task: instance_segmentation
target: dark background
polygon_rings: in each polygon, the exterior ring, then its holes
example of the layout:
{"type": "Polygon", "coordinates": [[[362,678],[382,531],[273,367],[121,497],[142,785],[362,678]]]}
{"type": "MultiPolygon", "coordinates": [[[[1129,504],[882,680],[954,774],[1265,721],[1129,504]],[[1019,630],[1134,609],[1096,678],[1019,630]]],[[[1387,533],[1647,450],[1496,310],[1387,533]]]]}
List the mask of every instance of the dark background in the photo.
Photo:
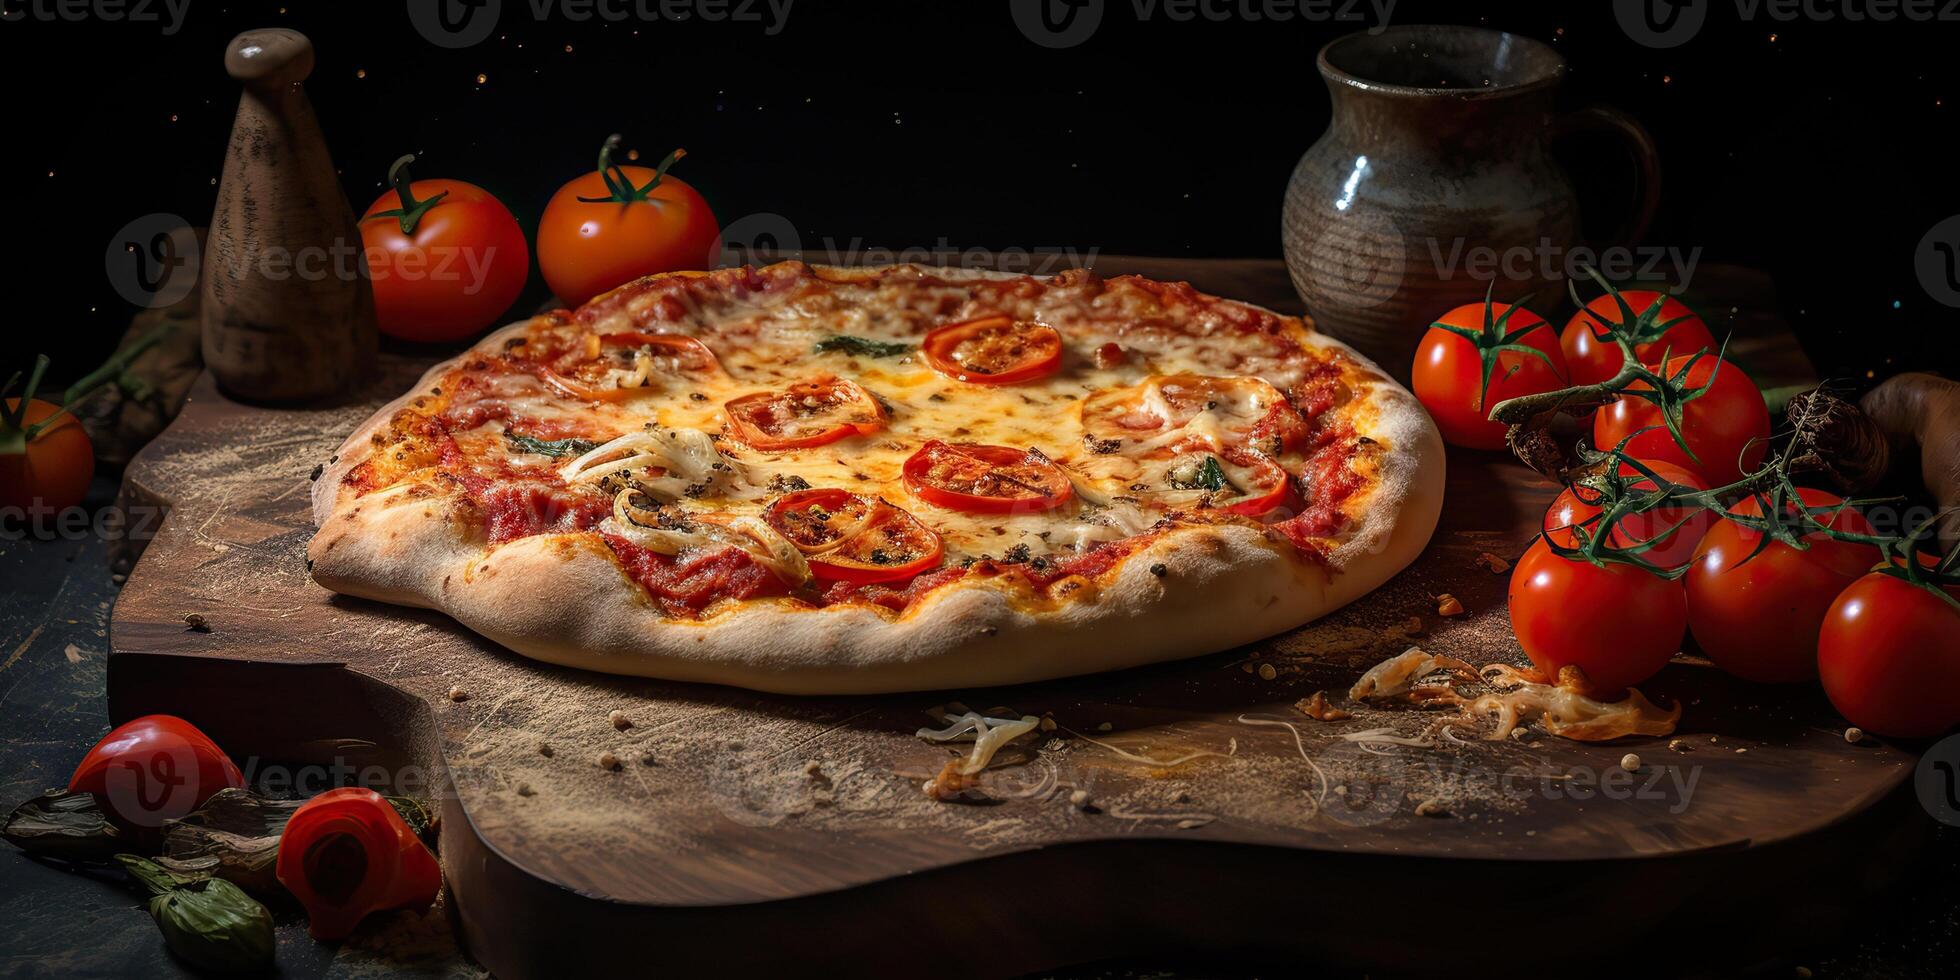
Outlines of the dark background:
{"type": "MultiPolygon", "coordinates": [[[[600,140],[618,130],[648,163],[675,145],[691,154],[674,171],[704,193],[724,223],[759,212],[790,217],[806,248],[1051,248],[1194,256],[1279,256],[1278,209],[1291,167],[1327,124],[1328,99],[1312,64],[1317,47],[1365,22],[1172,19],[1163,8],[1139,22],[1137,0],[1105,0],[1101,29],[1078,47],[1049,51],[1017,30],[1005,1],[797,0],[775,37],[759,22],[569,21],[558,6],[541,22],[529,0],[503,0],[497,31],[477,46],[448,51],[417,34],[402,2],[192,0],[175,34],[155,22],[46,19],[25,0],[4,0],[0,8],[27,17],[0,24],[0,84],[8,94],[4,255],[17,323],[4,361],[24,363],[37,348],[57,356],[56,377],[76,377],[106,354],[133,311],[104,274],[104,251],[127,222],[158,211],[207,222],[238,91],[220,65],[225,41],[246,27],[291,26],[316,40],[319,64],[307,86],[356,209],[380,194],[386,165],[404,151],[420,154],[419,177],[460,177],[489,187],[529,230],[557,186],[591,167],[600,140]]],[[[1607,2],[1473,4],[1401,0],[1390,23],[1472,22],[1552,41],[1570,61],[1566,104],[1612,103],[1639,117],[1658,139],[1666,171],[1664,207],[1647,243],[1702,251],[1702,261],[1751,265],[1772,273],[1779,306],[1824,374],[1847,381],[1956,360],[1955,312],[1931,300],[1914,274],[1912,252],[1931,225],[1960,210],[1952,163],[1960,24],[1743,19],[1734,0],[1702,0],[1708,22],[1686,45],[1660,51],[1629,40],[1607,2]]],[[[1577,143],[1562,149],[1597,225],[1617,222],[1630,171],[1618,147],[1577,143]]],[[[1210,9],[1232,13],[1264,0],[1215,0],[1210,9]]],[[[522,307],[547,298],[535,273],[522,307]]]]}
{"type": "MultiPolygon", "coordinates": [[[[49,352],[57,380],[77,377],[107,353],[136,309],[115,291],[103,259],[127,223],[158,212],[207,221],[238,92],[220,66],[225,41],[247,27],[294,26],[315,39],[320,61],[308,87],[356,208],[377,197],[386,165],[404,151],[420,155],[419,176],[470,179],[500,194],[529,230],[553,190],[591,167],[599,140],[618,130],[648,163],[675,145],[691,151],[674,172],[701,189],[725,222],[764,212],[790,217],[805,247],[1050,249],[1199,256],[1279,256],[1278,211],[1287,174],[1327,123],[1328,99],[1312,65],[1319,45],[1368,23],[1136,18],[1132,0],[1105,0],[1102,28],[1081,46],[1055,52],[1033,44],[1013,25],[1006,0],[797,0],[778,36],[753,23],[604,23],[532,18],[529,0],[504,0],[500,29],[479,46],[448,51],[416,33],[400,0],[189,1],[188,17],[172,35],[153,22],[0,20],[0,91],[6,92],[1,261],[11,305],[1,370],[49,352]]],[[[1639,117],[1658,139],[1667,174],[1662,214],[1646,241],[1769,272],[1780,307],[1823,374],[1857,385],[1906,367],[1956,366],[1960,313],[1931,300],[1913,271],[1914,249],[1933,224],[1960,211],[1952,154],[1960,24],[1742,21],[1732,0],[1706,0],[1708,23],[1687,45],[1659,51],[1629,40],[1607,3],[1401,2],[1391,23],[1477,23],[1551,41],[1571,62],[1565,105],[1613,104],[1639,117]]],[[[0,622],[47,624],[36,651],[0,687],[0,786],[11,801],[59,781],[77,753],[107,727],[101,657],[111,601],[100,540],[74,545],[0,546],[0,622]]],[[[0,854],[0,975],[179,974],[127,891],[0,854]]],[[[1802,963],[1826,977],[1935,977],[1950,973],[1960,921],[1949,890],[1960,861],[1953,830],[1941,830],[1908,886],[1872,906],[1849,944],[1793,933],[1790,954],[1755,975],[1787,977],[1802,963]]],[[[1625,192],[1626,160],[1610,145],[1566,147],[1591,214],[1610,225],[1625,192]]],[[[286,925],[279,955],[290,977],[375,976],[373,966],[312,943],[286,925]]],[[[1713,975],[1696,954],[1668,950],[1667,967],[1713,975]]],[[[1156,975],[1159,965],[1082,976],[1156,975]]],[[[535,275],[523,308],[547,298],[535,275]]],[[[29,10],[24,0],[0,0],[0,13],[29,10]]]]}

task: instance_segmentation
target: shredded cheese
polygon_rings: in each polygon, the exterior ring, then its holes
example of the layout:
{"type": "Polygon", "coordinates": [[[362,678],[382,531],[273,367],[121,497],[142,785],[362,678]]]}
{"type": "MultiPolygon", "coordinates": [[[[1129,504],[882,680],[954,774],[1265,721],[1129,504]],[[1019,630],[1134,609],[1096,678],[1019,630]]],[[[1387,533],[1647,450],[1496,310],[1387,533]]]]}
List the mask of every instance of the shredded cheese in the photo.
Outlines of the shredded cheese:
{"type": "Polygon", "coordinates": [[[1229,758],[1236,755],[1237,743],[1236,738],[1228,739],[1228,750],[1222,753],[1212,750],[1196,750],[1171,759],[1159,759],[1126,750],[1113,744],[1096,739],[1073,729],[1063,727],[1072,735],[1105,749],[1126,760],[1165,769],[1173,768],[1196,759],[1208,757],[1229,758]]]}
{"type": "Polygon", "coordinates": [[[1384,661],[1365,672],[1351,688],[1349,696],[1354,700],[1381,699],[1413,694],[1417,680],[1438,672],[1447,671],[1460,679],[1475,680],[1478,676],[1475,668],[1460,659],[1443,655],[1433,655],[1417,647],[1412,646],[1401,654],[1384,661]]]}
{"type": "Polygon", "coordinates": [[[592,482],[625,472],[640,489],[664,502],[711,492],[719,496],[760,496],[762,491],[748,480],[747,466],[720,451],[710,434],[696,428],[673,428],[630,432],[594,448],[560,469],[559,476],[569,485],[592,482]]]}
{"type": "Polygon", "coordinates": [[[746,516],[734,518],[725,524],[702,520],[690,520],[680,527],[649,527],[634,520],[629,499],[636,491],[628,487],[614,498],[614,516],[600,523],[601,530],[619,535],[648,550],[667,555],[676,555],[683,551],[730,547],[740,549],[789,585],[800,585],[811,580],[812,574],[804,556],[794,545],[759,518],[746,516]]]}

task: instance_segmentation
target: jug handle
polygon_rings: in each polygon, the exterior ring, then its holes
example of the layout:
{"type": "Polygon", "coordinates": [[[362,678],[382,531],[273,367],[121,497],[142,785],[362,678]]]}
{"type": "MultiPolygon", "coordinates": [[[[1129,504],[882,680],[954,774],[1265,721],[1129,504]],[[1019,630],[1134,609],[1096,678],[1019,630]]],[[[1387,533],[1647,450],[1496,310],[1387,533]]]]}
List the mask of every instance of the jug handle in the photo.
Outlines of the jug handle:
{"type": "Polygon", "coordinates": [[[1636,170],[1636,182],[1633,206],[1626,221],[1604,245],[1626,247],[1640,240],[1650,226],[1659,204],[1661,189],[1661,167],[1657,148],[1651,136],[1639,122],[1625,112],[1609,106],[1594,106],[1557,116],[1554,126],[1555,137],[1579,133],[1602,132],[1619,137],[1630,150],[1636,170]]]}

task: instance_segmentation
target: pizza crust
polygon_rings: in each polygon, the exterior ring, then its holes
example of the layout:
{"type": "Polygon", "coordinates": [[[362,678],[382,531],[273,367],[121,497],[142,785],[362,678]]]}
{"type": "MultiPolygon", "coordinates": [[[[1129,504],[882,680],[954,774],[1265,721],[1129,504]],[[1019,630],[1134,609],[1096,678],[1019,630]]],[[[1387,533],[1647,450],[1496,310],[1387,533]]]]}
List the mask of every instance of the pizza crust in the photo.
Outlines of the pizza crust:
{"type": "MultiPolygon", "coordinates": [[[[525,323],[496,330],[473,349],[432,369],[410,392],[386,406],[349,438],[312,488],[316,533],[307,552],[317,583],[342,594],[443,611],[488,639],[540,661],[612,673],[731,685],[788,694],[855,694],[1013,684],[1117,669],[1215,652],[1295,628],[1367,594],[1415,559],[1429,540],[1442,508],[1444,457],[1440,435],[1413,397],[1355,353],[1355,360],[1374,373],[1368,434],[1386,447],[1376,484],[1360,504],[1361,531],[1319,565],[1300,561],[1258,529],[1237,524],[1173,528],[1122,561],[1089,588],[1060,601],[1032,603],[1004,579],[969,576],[935,590],[900,614],[860,603],[815,608],[786,599],[749,600],[696,622],[665,617],[594,534],[532,536],[486,549],[450,523],[446,498],[398,486],[357,498],[340,494],[342,479],[372,448],[372,437],[390,418],[477,350],[496,350],[525,323]]],[[[1345,344],[1314,334],[1316,344],[1347,351],[1345,344]]]]}

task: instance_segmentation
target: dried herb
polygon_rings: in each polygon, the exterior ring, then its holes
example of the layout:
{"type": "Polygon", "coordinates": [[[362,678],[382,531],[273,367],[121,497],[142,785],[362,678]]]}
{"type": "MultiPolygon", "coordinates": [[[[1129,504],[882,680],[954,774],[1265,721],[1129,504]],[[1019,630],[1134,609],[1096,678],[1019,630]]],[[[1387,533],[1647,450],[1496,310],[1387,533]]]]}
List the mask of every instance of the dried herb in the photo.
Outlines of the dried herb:
{"type": "Polygon", "coordinates": [[[572,438],[556,440],[544,440],[507,430],[504,435],[512,451],[556,457],[580,456],[598,447],[599,443],[588,440],[572,438]]]}
{"type": "Polygon", "coordinates": [[[270,970],[274,961],[275,938],[273,919],[267,909],[234,884],[219,877],[186,882],[152,861],[131,854],[118,854],[116,858],[132,878],[152,893],[147,907],[172,953],[200,970],[228,974],[258,973],[270,970]]]}
{"type": "Polygon", "coordinates": [[[409,826],[418,838],[422,839],[425,844],[430,843],[430,835],[437,822],[436,814],[426,803],[408,797],[386,796],[384,798],[409,826]]]}
{"type": "Polygon", "coordinates": [[[848,335],[832,335],[813,344],[813,351],[819,353],[835,351],[853,355],[880,358],[903,355],[913,350],[911,345],[892,342],[884,342],[848,335]]]}
{"type": "Polygon", "coordinates": [[[77,862],[106,862],[128,847],[123,834],[103,813],[96,798],[91,793],[50,790],[15,808],[0,825],[0,836],[33,856],[77,862]]]}
{"type": "Polygon", "coordinates": [[[257,895],[273,895],[283,891],[274,874],[280,834],[301,800],[269,800],[243,789],[226,788],[213,795],[202,808],[180,819],[167,822],[164,829],[164,855],[179,867],[189,867],[206,858],[216,862],[210,873],[226,879],[257,895]]]}

